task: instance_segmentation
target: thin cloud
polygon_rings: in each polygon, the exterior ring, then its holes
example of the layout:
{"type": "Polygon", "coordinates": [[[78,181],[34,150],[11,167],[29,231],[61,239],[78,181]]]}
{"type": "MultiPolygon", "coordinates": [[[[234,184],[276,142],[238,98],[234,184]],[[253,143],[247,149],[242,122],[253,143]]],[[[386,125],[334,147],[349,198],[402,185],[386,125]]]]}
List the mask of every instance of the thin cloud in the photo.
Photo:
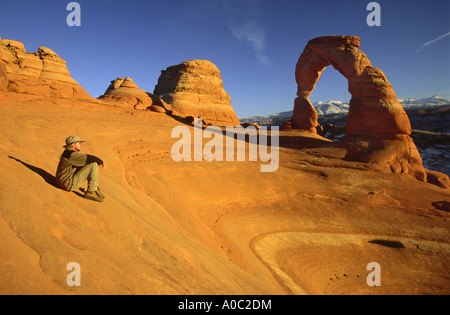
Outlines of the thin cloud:
{"type": "Polygon", "coordinates": [[[445,37],[450,36],[450,32],[447,32],[447,33],[436,38],[423,44],[416,52],[420,52],[422,50],[426,47],[445,38],[445,37]]]}
{"type": "Polygon", "coordinates": [[[265,48],[265,33],[263,29],[259,27],[257,21],[251,21],[239,26],[231,25],[229,26],[231,30],[234,37],[239,40],[247,42],[251,45],[256,55],[257,60],[261,63],[265,65],[270,64],[271,62],[270,58],[266,56],[264,52],[265,48]]]}

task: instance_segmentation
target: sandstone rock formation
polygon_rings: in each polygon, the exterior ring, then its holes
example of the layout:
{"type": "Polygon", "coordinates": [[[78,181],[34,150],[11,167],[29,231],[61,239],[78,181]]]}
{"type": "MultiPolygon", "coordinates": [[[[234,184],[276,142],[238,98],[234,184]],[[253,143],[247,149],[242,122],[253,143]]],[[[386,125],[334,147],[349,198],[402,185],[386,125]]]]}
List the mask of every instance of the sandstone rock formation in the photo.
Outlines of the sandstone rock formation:
{"type": "Polygon", "coordinates": [[[2,63],[0,63],[0,91],[6,91],[8,86],[8,80],[7,78],[5,69],[2,63]]]}
{"type": "Polygon", "coordinates": [[[141,110],[150,110],[163,113],[170,113],[171,109],[169,105],[155,96],[141,89],[134,83],[132,79],[127,76],[125,79],[121,78],[118,78],[112,81],[104,94],[97,99],[99,99],[112,104],[123,107],[141,110]]]}
{"type": "Polygon", "coordinates": [[[231,98],[224,89],[222,80],[219,69],[212,63],[206,60],[189,60],[161,71],[161,75],[154,90],[154,94],[159,97],[172,106],[175,115],[183,117],[190,116],[197,117],[201,117],[206,123],[221,126],[239,126],[239,120],[231,105],[231,98]]]}
{"type": "Polygon", "coordinates": [[[410,122],[403,108],[398,101],[392,87],[381,70],[372,66],[370,61],[364,53],[358,49],[360,45],[360,38],[353,36],[324,36],[309,41],[296,66],[296,79],[298,86],[297,97],[295,101],[294,114],[294,123],[303,129],[309,129],[317,126],[317,113],[309,101],[309,97],[319,79],[322,72],[327,66],[331,65],[347,78],[351,95],[350,108],[347,129],[347,136],[365,136],[378,139],[396,139],[398,135],[408,135],[411,131],[410,122]]]}
{"type": "Polygon", "coordinates": [[[438,186],[446,189],[450,189],[450,181],[449,176],[445,174],[437,171],[430,170],[426,170],[427,176],[427,182],[431,183],[438,186]]]}
{"type": "Polygon", "coordinates": [[[98,98],[108,102],[112,102],[120,106],[138,109],[146,109],[152,105],[152,101],[145,91],[140,89],[133,81],[132,79],[127,76],[125,79],[121,78],[118,78],[112,81],[110,85],[104,94],[98,98]]]}
{"type": "Polygon", "coordinates": [[[40,47],[37,53],[27,53],[23,44],[17,41],[5,39],[0,40],[0,62],[4,64],[9,82],[8,88],[9,92],[21,93],[52,97],[72,99],[91,99],[90,95],[71,77],[66,65],[66,62],[50,49],[45,47],[40,47]]]}
{"type": "Polygon", "coordinates": [[[149,109],[152,111],[160,113],[165,113],[169,115],[173,115],[173,111],[170,105],[166,103],[166,102],[155,95],[147,92],[149,96],[152,100],[152,105],[149,109]]]}
{"type": "Polygon", "coordinates": [[[290,120],[286,120],[288,121],[284,121],[280,127],[279,131],[284,131],[291,130],[292,128],[292,121],[290,120]]]}
{"type": "Polygon", "coordinates": [[[309,97],[320,77],[322,72],[330,64],[348,80],[349,91],[352,95],[348,117],[346,134],[349,152],[347,158],[364,162],[382,164],[393,172],[406,172],[413,173],[418,179],[425,179],[426,175],[422,167],[422,161],[417,149],[409,135],[411,131],[411,126],[407,115],[398,100],[392,87],[381,70],[373,66],[365,54],[359,49],[360,39],[354,36],[324,36],[309,41],[298,61],[295,74],[298,88],[292,120],[295,127],[316,133],[317,121],[317,112],[310,102],[309,97]]]}

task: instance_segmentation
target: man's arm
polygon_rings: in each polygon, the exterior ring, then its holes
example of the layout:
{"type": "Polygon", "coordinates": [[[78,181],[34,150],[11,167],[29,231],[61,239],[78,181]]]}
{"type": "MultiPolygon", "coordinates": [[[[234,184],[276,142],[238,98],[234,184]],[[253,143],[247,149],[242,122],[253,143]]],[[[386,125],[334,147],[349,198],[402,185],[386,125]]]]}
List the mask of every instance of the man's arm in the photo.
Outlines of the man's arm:
{"type": "Polygon", "coordinates": [[[74,151],[66,151],[62,156],[67,158],[69,164],[76,167],[82,167],[88,164],[95,163],[99,165],[104,165],[103,161],[99,158],[95,156],[86,154],[79,153],[74,151]]]}
{"type": "Polygon", "coordinates": [[[90,164],[95,162],[96,163],[100,166],[104,164],[104,162],[99,158],[95,156],[91,155],[86,155],[87,159],[86,157],[86,164],[90,164]]]}

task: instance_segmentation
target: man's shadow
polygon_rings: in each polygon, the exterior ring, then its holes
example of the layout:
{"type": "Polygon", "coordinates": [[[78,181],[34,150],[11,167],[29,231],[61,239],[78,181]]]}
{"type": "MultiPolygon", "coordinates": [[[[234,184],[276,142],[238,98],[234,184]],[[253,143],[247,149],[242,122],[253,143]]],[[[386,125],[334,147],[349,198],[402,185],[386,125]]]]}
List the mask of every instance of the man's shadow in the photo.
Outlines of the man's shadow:
{"type": "MultiPolygon", "coordinates": [[[[11,156],[7,156],[10,158],[20,163],[32,171],[39,175],[50,185],[56,188],[57,189],[62,190],[58,185],[55,176],[40,168],[24,162],[19,159],[16,158],[11,156]]],[[[80,197],[84,197],[82,196],[84,195],[77,191],[73,191],[74,193],[80,197]]],[[[83,188],[80,188],[80,191],[84,192],[87,191],[83,188]]]]}
{"type": "Polygon", "coordinates": [[[32,171],[39,175],[49,184],[58,189],[60,189],[57,184],[55,176],[40,168],[29,164],[22,161],[21,160],[11,156],[7,156],[10,158],[20,163],[32,171]]]}

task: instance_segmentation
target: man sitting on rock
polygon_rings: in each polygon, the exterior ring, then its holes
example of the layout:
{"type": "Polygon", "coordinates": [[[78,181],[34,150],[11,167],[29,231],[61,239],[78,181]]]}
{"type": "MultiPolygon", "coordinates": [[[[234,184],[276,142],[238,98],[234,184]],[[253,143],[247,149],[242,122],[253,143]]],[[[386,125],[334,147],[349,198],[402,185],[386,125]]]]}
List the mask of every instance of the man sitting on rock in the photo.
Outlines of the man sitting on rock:
{"type": "Polygon", "coordinates": [[[83,198],[99,202],[102,202],[105,197],[100,191],[98,184],[98,167],[104,169],[104,162],[96,156],[80,153],[83,142],[78,136],[71,136],[66,139],[65,151],[61,155],[56,174],[56,180],[60,188],[67,191],[75,191],[87,180],[88,186],[83,198]]]}

